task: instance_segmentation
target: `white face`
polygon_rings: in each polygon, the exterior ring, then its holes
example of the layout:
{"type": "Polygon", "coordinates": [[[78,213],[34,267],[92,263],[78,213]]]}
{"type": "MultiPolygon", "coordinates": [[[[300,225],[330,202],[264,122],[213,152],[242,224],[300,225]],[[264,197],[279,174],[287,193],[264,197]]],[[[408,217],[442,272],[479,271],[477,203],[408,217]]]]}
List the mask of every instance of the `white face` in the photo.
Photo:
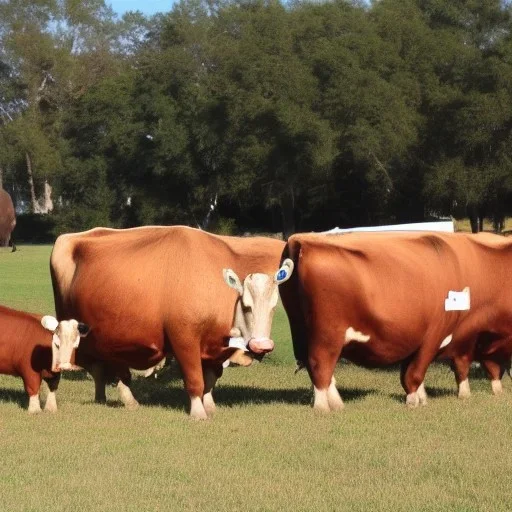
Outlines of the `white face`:
{"type": "Polygon", "coordinates": [[[262,340],[270,338],[273,315],[278,301],[279,294],[278,289],[278,285],[271,277],[266,274],[257,273],[248,275],[244,281],[241,300],[246,329],[250,334],[249,339],[253,339],[262,340]]]}
{"type": "Polygon", "coordinates": [[[52,351],[52,371],[57,371],[73,369],[71,362],[73,352],[79,345],[81,337],[85,337],[90,330],[86,324],[80,323],[73,319],[59,322],[53,317],[49,316],[45,316],[41,321],[42,325],[49,331],[53,332],[52,351]]]}
{"type": "Polygon", "coordinates": [[[278,285],[289,279],[293,271],[293,262],[287,259],[275,275],[269,275],[261,273],[249,274],[242,285],[236,273],[230,269],[224,270],[224,277],[227,284],[239,293],[240,301],[235,317],[235,327],[241,331],[243,337],[248,343],[249,349],[256,354],[264,354],[273,350],[274,344],[270,337],[273,316],[279,298],[278,285]]]}

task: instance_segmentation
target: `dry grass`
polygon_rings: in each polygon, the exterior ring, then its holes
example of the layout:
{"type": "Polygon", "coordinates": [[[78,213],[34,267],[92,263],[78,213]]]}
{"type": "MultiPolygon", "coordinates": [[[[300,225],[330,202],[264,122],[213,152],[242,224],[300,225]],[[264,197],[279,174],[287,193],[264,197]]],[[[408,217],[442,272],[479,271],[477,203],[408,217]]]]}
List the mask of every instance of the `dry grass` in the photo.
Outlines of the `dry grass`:
{"type": "MultiPolygon", "coordinates": [[[[25,410],[27,402],[20,379],[0,376],[0,482],[1,510],[10,511],[237,511],[411,511],[509,511],[512,497],[508,478],[512,463],[507,451],[511,435],[512,383],[504,381],[505,393],[500,397],[491,396],[489,383],[475,374],[472,380],[473,398],[463,402],[456,399],[453,376],[446,365],[433,365],[427,377],[427,389],[431,397],[427,407],[416,410],[406,410],[397,371],[372,371],[345,364],[340,365],[335,375],[347,408],[340,414],[317,416],[309,406],[312,394],[306,373],[293,374],[294,363],[284,314],[281,309],[276,315],[274,337],[279,347],[270,359],[249,368],[228,368],[215,393],[219,411],[213,421],[195,423],[183,413],[187,402],[176,367],[167,368],[157,379],[135,379],[134,392],[144,406],[134,412],[120,408],[115,390],[108,388],[108,406],[92,404],[93,383],[83,372],[63,380],[59,390],[59,413],[30,417],[25,410]]],[[[0,254],[0,303],[48,311],[51,306],[51,288],[47,271],[49,247],[21,247],[17,254],[0,254]]]]}
{"type": "MultiPolygon", "coordinates": [[[[456,231],[471,232],[471,228],[470,224],[469,219],[462,219],[458,220],[454,220],[455,230],[456,231]]],[[[506,235],[512,231],[512,218],[506,218],[503,231],[506,235]]],[[[493,226],[492,221],[488,219],[484,219],[484,231],[493,232],[494,230],[493,226]]]]}

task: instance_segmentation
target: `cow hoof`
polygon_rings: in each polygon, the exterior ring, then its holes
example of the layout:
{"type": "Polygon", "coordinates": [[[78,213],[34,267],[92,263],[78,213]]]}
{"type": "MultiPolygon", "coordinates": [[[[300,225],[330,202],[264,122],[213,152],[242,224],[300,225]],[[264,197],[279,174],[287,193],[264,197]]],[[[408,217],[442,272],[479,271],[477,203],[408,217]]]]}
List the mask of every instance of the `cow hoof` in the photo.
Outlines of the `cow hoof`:
{"type": "Polygon", "coordinates": [[[210,417],[214,415],[216,411],[216,405],[210,392],[204,396],[203,401],[203,405],[205,410],[208,417],[210,417]]]}
{"type": "Polygon", "coordinates": [[[195,420],[205,420],[209,418],[207,414],[201,398],[197,396],[191,398],[190,417],[195,420]]]}
{"type": "Polygon", "coordinates": [[[49,392],[46,399],[45,408],[44,407],[45,412],[49,412],[53,413],[57,411],[57,407],[56,396],[55,392],[49,392]]]}
{"type": "Polygon", "coordinates": [[[125,408],[128,410],[133,411],[138,409],[139,407],[139,403],[135,400],[134,400],[125,404],[125,408]]]}
{"type": "Polygon", "coordinates": [[[339,403],[335,403],[333,404],[329,403],[331,412],[339,412],[344,410],[344,406],[345,407],[343,402],[339,403]]]}
{"type": "Polygon", "coordinates": [[[406,398],[406,403],[407,407],[414,408],[418,407],[420,403],[420,400],[417,392],[413,392],[413,393],[408,394],[406,398]]]}
{"type": "Polygon", "coordinates": [[[466,399],[470,398],[471,393],[468,379],[465,379],[459,383],[459,387],[458,398],[461,399],[466,399]]]}
{"type": "Polygon", "coordinates": [[[195,411],[190,413],[190,418],[195,421],[201,421],[208,420],[209,418],[205,410],[203,412],[195,411]]]}
{"type": "Polygon", "coordinates": [[[314,412],[320,414],[327,414],[331,412],[331,411],[330,407],[326,404],[320,404],[322,405],[316,404],[314,404],[313,407],[314,412]]]}
{"type": "Polygon", "coordinates": [[[340,395],[336,387],[336,382],[333,376],[330,385],[327,391],[327,400],[330,411],[340,411],[344,409],[344,404],[340,395]]]}
{"type": "Polygon", "coordinates": [[[423,382],[418,389],[417,391],[419,402],[419,403],[421,406],[425,406],[427,403],[427,394],[423,382]]]}
{"type": "Polygon", "coordinates": [[[494,395],[500,395],[503,391],[501,380],[492,380],[491,383],[492,391],[494,395]]]}
{"type": "Polygon", "coordinates": [[[37,414],[42,412],[40,405],[39,395],[34,395],[29,397],[29,401],[28,412],[30,414],[37,414]]]}

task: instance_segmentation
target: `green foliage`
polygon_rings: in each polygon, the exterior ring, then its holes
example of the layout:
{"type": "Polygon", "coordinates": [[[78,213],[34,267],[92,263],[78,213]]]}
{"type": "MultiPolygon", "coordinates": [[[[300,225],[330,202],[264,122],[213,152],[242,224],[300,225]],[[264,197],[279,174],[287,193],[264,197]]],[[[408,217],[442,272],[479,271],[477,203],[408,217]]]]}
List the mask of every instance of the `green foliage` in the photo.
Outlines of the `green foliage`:
{"type": "Polygon", "coordinates": [[[147,18],[136,12],[117,19],[104,1],[42,0],[36,3],[7,1],[0,4],[0,164],[6,181],[24,199],[30,194],[26,176],[26,156],[31,158],[36,195],[40,194],[43,181],[48,178],[55,190],[62,229],[81,228],[97,223],[120,226],[156,223],[204,224],[214,198],[218,198],[218,217],[235,219],[240,230],[246,225],[286,232],[346,225],[417,221],[431,214],[468,213],[499,219],[508,211],[512,189],[512,86],[512,22],[510,4],[499,1],[383,0],[376,2],[313,2],[181,0],[168,14],[147,18]]]}

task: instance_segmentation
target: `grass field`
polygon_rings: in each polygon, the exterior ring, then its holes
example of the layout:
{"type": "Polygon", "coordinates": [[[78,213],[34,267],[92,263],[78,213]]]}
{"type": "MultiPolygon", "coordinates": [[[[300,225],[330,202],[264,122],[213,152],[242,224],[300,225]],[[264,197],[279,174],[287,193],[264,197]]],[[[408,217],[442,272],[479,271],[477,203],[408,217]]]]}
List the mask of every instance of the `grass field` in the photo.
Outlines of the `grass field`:
{"type": "MultiPolygon", "coordinates": [[[[406,409],[397,371],[370,371],[342,363],[335,372],[346,407],[342,413],[325,416],[315,414],[310,407],[311,391],[306,373],[293,374],[294,362],[285,314],[279,309],[274,324],[275,354],[251,368],[228,368],[216,389],[217,415],[209,422],[192,422],[185,413],[187,399],[176,370],[170,367],[157,379],[136,378],[132,389],[143,406],[136,411],[127,411],[120,407],[115,390],[109,387],[107,407],[93,404],[93,382],[82,372],[63,379],[58,392],[59,413],[29,416],[21,379],[0,375],[0,511],[281,511],[504,511],[512,509],[512,491],[510,487],[512,424],[512,387],[509,379],[504,382],[505,394],[493,398],[487,381],[475,375],[471,381],[473,396],[465,402],[456,399],[453,375],[445,365],[433,365],[427,376],[428,406],[417,410],[406,409]]],[[[48,268],[49,246],[21,246],[16,254],[0,250],[0,303],[29,311],[54,312],[48,268]]]]}

